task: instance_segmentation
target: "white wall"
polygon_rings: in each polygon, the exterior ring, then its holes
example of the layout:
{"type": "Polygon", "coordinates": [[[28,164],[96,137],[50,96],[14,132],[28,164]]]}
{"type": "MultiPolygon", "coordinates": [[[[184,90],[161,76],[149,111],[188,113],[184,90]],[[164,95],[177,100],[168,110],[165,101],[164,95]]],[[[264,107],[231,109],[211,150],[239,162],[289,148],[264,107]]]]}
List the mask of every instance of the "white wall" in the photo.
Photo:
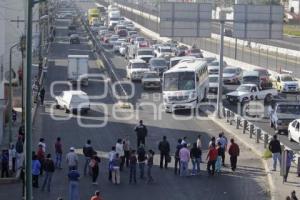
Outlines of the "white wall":
{"type": "Polygon", "coordinates": [[[293,6],[294,8],[294,13],[296,14],[300,14],[299,12],[300,10],[299,11],[300,4],[300,0],[289,0],[289,12],[293,6]]]}

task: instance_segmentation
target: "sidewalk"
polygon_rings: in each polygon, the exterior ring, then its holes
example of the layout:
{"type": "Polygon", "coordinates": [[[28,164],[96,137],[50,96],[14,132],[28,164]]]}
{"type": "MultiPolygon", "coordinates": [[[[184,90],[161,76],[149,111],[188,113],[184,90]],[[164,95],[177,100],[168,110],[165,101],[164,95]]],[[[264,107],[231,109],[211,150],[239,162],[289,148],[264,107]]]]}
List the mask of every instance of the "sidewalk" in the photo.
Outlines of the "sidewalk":
{"type": "MultiPolygon", "coordinates": [[[[251,139],[248,134],[243,134],[242,128],[236,130],[236,124],[233,122],[231,126],[230,123],[226,122],[226,119],[220,119],[213,116],[208,117],[229,133],[235,138],[236,138],[238,143],[241,143],[247,147],[252,151],[258,156],[260,157],[268,177],[269,184],[270,190],[270,195],[272,200],[281,200],[286,198],[286,196],[290,195],[291,191],[295,190],[298,196],[299,196],[300,179],[297,175],[297,168],[294,163],[292,164],[288,178],[286,183],[283,183],[283,178],[280,174],[280,168],[277,168],[277,171],[271,171],[272,167],[272,158],[266,160],[262,158],[263,154],[265,150],[264,146],[260,140],[261,143],[256,143],[256,139],[254,135],[251,139]]],[[[241,152],[241,156],[243,156],[243,152],[241,152]]]]}

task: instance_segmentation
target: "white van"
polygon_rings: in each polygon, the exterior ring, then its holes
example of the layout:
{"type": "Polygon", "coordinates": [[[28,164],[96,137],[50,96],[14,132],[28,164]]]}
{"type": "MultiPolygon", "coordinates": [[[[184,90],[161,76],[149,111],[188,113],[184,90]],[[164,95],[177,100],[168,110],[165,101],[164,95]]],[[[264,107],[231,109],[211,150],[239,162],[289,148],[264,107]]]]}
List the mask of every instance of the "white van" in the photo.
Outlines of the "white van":
{"type": "Polygon", "coordinates": [[[78,113],[78,110],[80,113],[84,113],[86,114],[90,108],[90,103],[88,95],[84,92],[80,90],[70,90],[68,91],[63,91],[60,95],[55,97],[56,103],[56,108],[58,109],[62,108],[66,110],[66,113],[68,113],[72,111],[72,113],[78,113]]]}

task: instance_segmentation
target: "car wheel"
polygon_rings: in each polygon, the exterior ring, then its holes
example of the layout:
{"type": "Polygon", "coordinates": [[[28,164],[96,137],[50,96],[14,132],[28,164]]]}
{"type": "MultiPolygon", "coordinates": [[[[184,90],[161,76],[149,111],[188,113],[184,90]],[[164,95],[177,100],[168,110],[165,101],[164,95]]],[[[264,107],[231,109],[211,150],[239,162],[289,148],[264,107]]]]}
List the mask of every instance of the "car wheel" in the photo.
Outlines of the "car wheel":
{"type": "Polygon", "coordinates": [[[66,108],[65,113],[70,113],[70,110],[66,108]]]}
{"type": "Polygon", "coordinates": [[[293,141],[291,135],[290,130],[288,133],[288,139],[289,141],[293,141]]]}
{"type": "Polygon", "coordinates": [[[56,109],[60,109],[60,106],[57,102],[56,107],[56,109]]]}

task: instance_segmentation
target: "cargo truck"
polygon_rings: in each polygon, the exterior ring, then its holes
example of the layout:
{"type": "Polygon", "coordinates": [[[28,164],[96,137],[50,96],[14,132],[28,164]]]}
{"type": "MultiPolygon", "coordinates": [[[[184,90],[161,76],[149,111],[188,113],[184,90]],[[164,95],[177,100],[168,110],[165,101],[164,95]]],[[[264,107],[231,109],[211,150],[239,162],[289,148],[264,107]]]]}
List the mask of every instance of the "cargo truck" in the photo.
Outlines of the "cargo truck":
{"type": "Polygon", "coordinates": [[[89,56],[87,55],[68,55],[68,79],[72,84],[76,84],[79,83],[85,86],[88,86],[88,68],[89,68],[88,64],[89,56]]]}

